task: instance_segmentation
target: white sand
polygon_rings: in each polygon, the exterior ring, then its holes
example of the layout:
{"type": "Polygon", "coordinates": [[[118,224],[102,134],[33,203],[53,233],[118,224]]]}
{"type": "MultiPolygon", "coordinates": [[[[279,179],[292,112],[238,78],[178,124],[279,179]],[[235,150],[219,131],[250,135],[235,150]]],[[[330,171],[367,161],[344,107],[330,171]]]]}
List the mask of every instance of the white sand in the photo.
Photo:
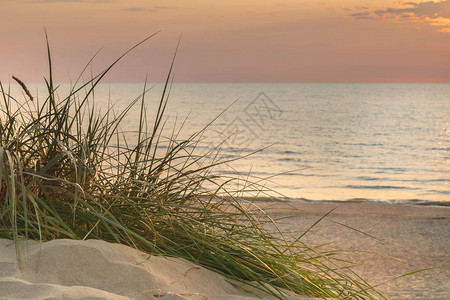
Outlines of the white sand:
{"type": "Polygon", "coordinates": [[[213,272],[181,259],[152,256],[123,245],[113,244],[96,240],[79,241],[71,240],[57,240],[43,243],[41,249],[38,242],[29,241],[27,247],[24,241],[21,245],[22,253],[22,272],[17,261],[14,244],[9,240],[0,240],[0,299],[115,299],[119,300],[134,299],[256,299],[258,293],[266,298],[273,298],[268,295],[259,291],[255,294],[234,287],[221,276],[213,272]]]}
{"type": "MultiPolygon", "coordinates": [[[[8,240],[0,240],[0,299],[255,299],[256,295],[233,286],[222,276],[183,260],[151,256],[126,246],[92,240],[84,241],[60,240],[43,243],[41,248],[38,242],[29,241],[28,246],[22,241],[22,272],[17,261],[14,244],[8,240]]],[[[304,211],[294,211],[286,204],[277,204],[277,209],[271,213],[273,217],[293,214],[291,218],[281,224],[281,229],[302,230],[314,223],[317,219],[332,208],[338,207],[329,217],[303,238],[305,242],[312,245],[329,244],[328,249],[356,249],[369,252],[351,253],[348,257],[361,265],[355,269],[366,279],[375,284],[420,268],[450,266],[450,207],[430,207],[406,205],[342,203],[323,202],[319,203],[298,203],[293,206],[304,211]],[[376,240],[332,222],[333,221],[344,223],[385,240],[388,244],[376,240]],[[387,256],[393,256],[402,260],[397,260],[387,256]],[[385,256],[367,253],[375,252],[385,256]]],[[[394,299],[450,299],[450,269],[434,269],[383,284],[378,288],[394,299]]],[[[269,295],[259,292],[264,299],[270,299],[269,295]]]]}

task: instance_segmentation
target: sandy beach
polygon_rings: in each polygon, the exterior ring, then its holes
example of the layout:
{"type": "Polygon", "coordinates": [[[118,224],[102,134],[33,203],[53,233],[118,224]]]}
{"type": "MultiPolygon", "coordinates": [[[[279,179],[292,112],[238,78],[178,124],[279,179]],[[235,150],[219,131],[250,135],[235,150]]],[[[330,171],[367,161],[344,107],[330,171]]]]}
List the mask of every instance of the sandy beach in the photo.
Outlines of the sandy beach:
{"type": "MultiPolygon", "coordinates": [[[[278,203],[271,208],[271,217],[292,215],[279,224],[282,230],[304,231],[331,209],[336,208],[331,214],[303,237],[304,242],[312,246],[326,244],[325,249],[338,249],[359,250],[359,252],[350,252],[344,257],[358,264],[355,271],[374,285],[381,283],[377,288],[391,299],[450,299],[450,269],[442,269],[450,266],[450,207],[363,203],[304,202],[300,203],[278,203]],[[391,281],[384,282],[397,276],[425,268],[436,268],[391,281]],[[345,226],[353,227],[379,239],[372,238],[345,226]]],[[[236,288],[220,275],[180,259],[151,256],[128,247],[94,240],[80,241],[60,240],[43,243],[41,247],[38,242],[21,243],[21,266],[17,261],[13,242],[0,239],[0,299],[229,299],[255,299],[259,296],[265,299],[271,298],[266,293],[252,291],[247,287],[236,288]]],[[[261,203],[257,206],[267,207],[268,203],[261,203]]],[[[292,300],[305,298],[291,296],[292,300]]]]}
{"type": "Polygon", "coordinates": [[[450,299],[450,222],[450,207],[378,203],[303,202],[292,204],[278,204],[274,209],[273,216],[293,215],[280,225],[285,230],[303,230],[310,227],[318,219],[331,210],[335,209],[330,215],[304,236],[303,241],[310,246],[315,246],[326,244],[325,249],[340,249],[356,250],[360,252],[350,252],[344,257],[360,265],[355,268],[356,272],[373,285],[381,284],[376,288],[392,299],[450,299]],[[435,268],[391,281],[395,277],[426,268],[435,268]],[[372,236],[368,236],[337,223],[352,227],[372,236]],[[292,206],[301,211],[293,210],[292,206]]]}

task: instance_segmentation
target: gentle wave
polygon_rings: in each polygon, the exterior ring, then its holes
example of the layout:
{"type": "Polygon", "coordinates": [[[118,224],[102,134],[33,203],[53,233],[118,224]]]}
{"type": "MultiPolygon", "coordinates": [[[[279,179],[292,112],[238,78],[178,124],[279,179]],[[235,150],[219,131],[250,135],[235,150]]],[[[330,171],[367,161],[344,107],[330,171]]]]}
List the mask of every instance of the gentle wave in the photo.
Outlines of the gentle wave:
{"type": "Polygon", "coordinates": [[[420,188],[409,187],[403,186],[399,186],[381,185],[374,185],[376,186],[370,185],[346,185],[345,188],[356,189],[399,189],[412,190],[416,190],[420,188]]]}
{"type": "MultiPolygon", "coordinates": [[[[282,201],[291,202],[323,202],[346,203],[378,203],[401,204],[417,205],[430,206],[437,206],[450,207],[450,201],[433,201],[421,199],[389,199],[381,201],[380,200],[365,198],[354,198],[343,200],[315,200],[304,198],[283,198],[282,201]]],[[[256,197],[254,200],[258,200],[256,197]]],[[[264,199],[260,201],[265,201],[264,199]]]]}

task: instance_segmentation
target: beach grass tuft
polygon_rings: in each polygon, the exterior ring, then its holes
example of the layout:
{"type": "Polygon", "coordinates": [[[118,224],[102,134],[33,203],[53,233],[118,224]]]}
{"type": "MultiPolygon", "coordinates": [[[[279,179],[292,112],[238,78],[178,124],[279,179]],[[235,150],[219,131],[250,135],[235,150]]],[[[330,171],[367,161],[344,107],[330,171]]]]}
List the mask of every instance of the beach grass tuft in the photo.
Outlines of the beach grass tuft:
{"type": "Polygon", "coordinates": [[[49,76],[46,80],[47,92],[45,100],[33,99],[25,84],[15,76],[28,97],[13,96],[1,82],[0,117],[0,237],[14,239],[19,258],[18,240],[22,238],[46,241],[56,239],[98,239],[128,245],[151,254],[184,258],[246,285],[254,286],[282,299],[286,290],[317,297],[363,299],[381,296],[368,283],[346,268],[341,268],[331,253],[323,252],[307,246],[299,239],[293,239],[276,230],[276,223],[262,211],[250,210],[250,202],[235,196],[258,188],[250,181],[237,191],[234,183],[243,178],[217,175],[215,168],[228,162],[219,156],[220,145],[204,154],[198,154],[197,147],[205,128],[182,140],[178,139],[178,130],[173,130],[170,137],[162,135],[173,67],[173,61],[168,72],[163,91],[156,105],[156,117],[150,121],[146,116],[147,85],[144,84],[142,93],[123,110],[117,112],[113,104],[102,111],[95,108],[94,91],[99,82],[123,56],[87,82],[79,83],[80,76],[66,96],[58,95],[53,75],[50,48],[47,41],[49,76]],[[122,131],[121,125],[131,108],[139,110],[139,125],[132,139],[122,131]]]}

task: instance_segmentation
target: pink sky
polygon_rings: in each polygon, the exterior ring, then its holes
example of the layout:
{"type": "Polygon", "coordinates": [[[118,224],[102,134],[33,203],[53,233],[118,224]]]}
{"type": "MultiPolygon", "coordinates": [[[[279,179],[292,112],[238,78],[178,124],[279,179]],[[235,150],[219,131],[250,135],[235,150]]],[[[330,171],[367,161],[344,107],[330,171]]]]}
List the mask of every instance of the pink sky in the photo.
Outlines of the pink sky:
{"type": "Polygon", "coordinates": [[[106,79],[112,82],[143,81],[147,74],[150,81],[161,81],[167,72],[179,35],[183,35],[175,67],[175,81],[194,82],[433,82],[450,82],[450,0],[438,1],[330,0],[238,0],[221,1],[193,0],[12,0],[1,0],[0,17],[0,81],[9,82],[12,74],[27,82],[40,81],[47,75],[44,28],[48,31],[57,81],[75,79],[94,53],[100,48],[103,49],[93,63],[93,72],[100,71],[133,44],[151,34],[161,30],[155,37],[126,57],[106,79]]]}

